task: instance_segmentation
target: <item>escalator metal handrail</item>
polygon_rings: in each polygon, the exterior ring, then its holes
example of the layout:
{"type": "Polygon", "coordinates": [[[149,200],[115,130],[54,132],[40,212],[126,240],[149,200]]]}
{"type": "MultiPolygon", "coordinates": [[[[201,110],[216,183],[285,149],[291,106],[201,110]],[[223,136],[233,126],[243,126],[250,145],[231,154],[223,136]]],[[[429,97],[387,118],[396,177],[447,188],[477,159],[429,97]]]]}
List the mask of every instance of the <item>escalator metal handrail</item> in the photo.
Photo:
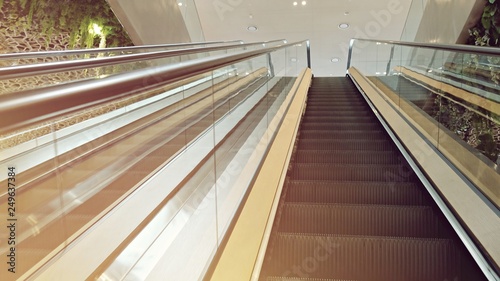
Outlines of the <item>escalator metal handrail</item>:
{"type": "Polygon", "coordinates": [[[227,44],[232,43],[238,43],[242,44],[245,42],[241,40],[234,40],[230,41],[220,41],[198,42],[167,44],[143,45],[122,47],[100,48],[85,49],[67,50],[41,51],[28,52],[20,53],[16,53],[0,54],[0,59],[3,60],[14,59],[33,58],[51,56],[56,56],[81,55],[97,53],[113,52],[134,51],[142,50],[147,49],[159,49],[203,45],[227,44]]]}
{"type": "Polygon", "coordinates": [[[157,66],[109,76],[101,79],[78,81],[8,94],[0,96],[0,135],[5,134],[46,121],[60,116],[125,97],[131,96],[139,92],[156,89],[166,85],[195,75],[200,74],[279,50],[306,42],[309,40],[297,41],[299,42],[288,43],[256,50],[227,55],[222,55],[193,60],[174,65],[157,66]]]}
{"type": "Polygon", "coordinates": [[[492,47],[483,47],[467,45],[463,45],[455,44],[456,45],[448,44],[425,43],[415,42],[398,41],[386,40],[364,39],[360,38],[354,38],[350,40],[349,48],[347,65],[347,69],[349,69],[351,63],[352,55],[352,51],[355,41],[360,41],[378,43],[395,45],[411,47],[426,48],[430,49],[448,51],[452,51],[464,53],[470,53],[488,55],[496,56],[500,56],[500,49],[492,47]]]}
{"type": "Polygon", "coordinates": [[[122,63],[126,63],[157,59],[207,52],[218,51],[239,48],[244,48],[252,46],[261,45],[272,43],[283,42],[280,40],[270,41],[220,46],[206,47],[199,47],[183,49],[170,50],[135,54],[130,54],[108,57],[93,58],[92,60],[87,59],[83,59],[64,61],[49,62],[45,63],[21,65],[0,68],[0,79],[13,79],[37,75],[41,75],[67,71],[81,70],[91,68],[115,65],[122,63]]]}

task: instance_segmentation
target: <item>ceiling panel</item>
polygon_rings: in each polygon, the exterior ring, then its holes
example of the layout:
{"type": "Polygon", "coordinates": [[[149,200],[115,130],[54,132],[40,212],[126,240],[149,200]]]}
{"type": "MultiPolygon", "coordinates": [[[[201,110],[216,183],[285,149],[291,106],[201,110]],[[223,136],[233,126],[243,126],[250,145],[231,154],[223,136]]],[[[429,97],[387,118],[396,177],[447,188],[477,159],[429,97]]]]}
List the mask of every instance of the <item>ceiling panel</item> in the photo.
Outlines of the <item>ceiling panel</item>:
{"type": "Polygon", "coordinates": [[[378,39],[399,40],[402,32],[409,8],[412,0],[342,0],[338,1],[328,0],[308,0],[305,6],[301,5],[302,0],[297,0],[297,6],[293,5],[294,0],[195,0],[206,41],[242,39],[247,42],[271,40],[284,38],[290,42],[309,38],[311,42],[311,53],[313,73],[317,76],[344,76],[345,72],[349,40],[354,37],[378,39]],[[350,27],[346,30],[342,30],[337,27],[341,23],[349,23],[350,27]],[[259,29],[254,32],[248,31],[247,27],[252,25],[259,29]],[[340,61],[336,63],[331,62],[332,57],[339,57],[340,61]]]}

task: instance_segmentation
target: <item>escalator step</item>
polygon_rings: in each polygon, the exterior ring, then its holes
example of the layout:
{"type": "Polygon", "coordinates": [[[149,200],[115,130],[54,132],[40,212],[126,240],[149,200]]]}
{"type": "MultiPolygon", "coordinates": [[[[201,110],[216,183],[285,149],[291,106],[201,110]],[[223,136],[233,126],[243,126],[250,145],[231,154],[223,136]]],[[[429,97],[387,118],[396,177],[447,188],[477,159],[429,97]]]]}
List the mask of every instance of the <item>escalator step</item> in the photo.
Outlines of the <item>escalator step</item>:
{"type": "Polygon", "coordinates": [[[301,123],[301,129],[306,130],[321,130],[342,131],[363,130],[368,131],[379,130],[381,125],[374,123],[355,123],[351,124],[345,123],[324,123],[306,122],[301,123]]]}
{"type": "Polygon", "coordinates": [[[368,116],[347,116],[343,117],[329,116],[324,116],[318,115],[316,116],[312,115],[308,115],[310,116],[305,116],[302,121],[304,123],[331,123],[335,124],[344,123],[349,123],[350,125],[363,123],[364,124],[375,124],[372,117],[368,116]]]}
{"type": "Polygon", "coordinates": [[[349,96],[358,97],[360,96],[356,89],[351,88],[347,88],[343,90],[341,89],[343,88],[336,87],[326,88],[328,87],[316,88],[312,87],[309,91],[309,96],[329,96],[327,95],[334,96],[349,96]]]}
{"type": "Polygon", "coordinates": [[[378,130],[363,131],[361,130],[352,130],[348,131],[340,132],[325,130],[301,130],[299,134],[300,139],[339,139],[337,140],[344,139],[359,139],[363,138],[372,140],[376,139],[380,140],[381,139],[387,139],[387,134],[380,129],[378,130]]]}
{"type": "Polygon", "coordinates": [[[282,218],[279,225],[279,232],[347,235],[385,236],[398,237],[403,237],[440,238],[440,228],[438,220],[431,207],[425,206],[368,205],[321,204],[303,203],[285,203],[283,209],[282,218]]]}
{"type": "Polygon", "coordinates": [[[355,103],[359,103],[364,101],[363,98],[356,93],[345,93],[326,92],[322,93],[310,93],[307,100],[308,104],[312,102],[318,102],[323,101],[330,102],[351,103],[351,102],[355,103]]]}
{"type": "Polygon", "coordinates": [[[352,87],[340,85],[333,85],[335,86],[326,85],[318,86],[314,85],[310,88],[309,93],[312,94],[320,92],[326,92],[338,94],[344,94],[348,93],[357,94],[357,92],[356,88],[352,86],[352,87]]]}
{"type": "Polygon", "coordinates": [[[366,102],[360,99],[344,98],[326,98],[318,97],[316,98],[309,98],[307,102],[308,107],[309,106],[322,105],[330,105],[349,106],[366,106],[366,102]]]}
{"type": "Polygon", "coordinates": [[[306,278],[296,277],[280,277],[274,276],[272,277],[267,277],[265,281],[357,281],[355,280],[349,280],[343,279],[345,280],[335,279],[324,279],[310,278],[304,277],[306,278]]]}
{"type": "MultiPolygon", "coordinates": [[[[306,110],[304,116],[346,116],[346,113],[350,111],[336,111],[326,108],[321,108],[323,109],[310,110],[306,110]]],[[[370,112],[366,110],[362,110],[364,111],[359,111],[354,115],[359,116],[372,116],[373,113],[370,112]]]]}
{"type": "Polygon", "coordinates": [[[334,93],[324,92],[326,93],[321,93],[317,92],[319,93],[310,93],[308,96],[308,102],[318,100],[339,101],[363,101],[363,99],[360,95],[355,92],[348,93],[344,94],[334,93]]]}
{"type": "Polygon", "coordinates": [[[314,111],[334,110],[349,112],[353,112],[366,110],[368,106],[364,105],[356,105],[352,106],[338,105],[313,105],[309,106],[308,104],[307,109],[307,110],[314,111]]]}
{"type": "Polygon", "coordinates": [[[309,139],[304,139],[299,141],[298,146],[298,150],[315,150],[344,151],[348,150],[359,151],[390,151],[394,150],[394,146],[386,141],[382,140],[359,140],[355,139],[351,140],[310,139],[309,139]]]}
{"type": "Polygon", "coordinates": [[[310,150],[297,150],[294,159],[295,163],[326,163],[349,164],[371,164],[394,165],[400,164],[401,160],[391,151],[371,152],[369,153],[361,151],[332,151],[310,150]]]}
{"type": "Polygon", "coordinates": [[[460,258],[452,240],[442,239],[407,238],[393,237],[368,237],[294,234],[277,234],[274,248],[268,270],[268,274],[272,276],[283,276],[285,272],[289,276],[306,276],[312,278],[333,278],[378,281],[393,281],[454,280],[460,271],[460,258]]]}
{"type": "Polygon", "coordinates": [[[409,182],[417,179],[413,173],[408,173],[404,166],[394,165],[365,165],[321,164],[299,164],[294,165],[290,175],[290,179],[332,181],[367,181],[390,182],[409,182]]]}
{"type": "Polygon", "coordinates": [[[290,180],[288,183],[288,190],[286,200],[289,202],[306,202],[329,203],[362,204],[406,205],[421,205],[426,204],[427,199],[424,194],[421,185],[413,183],[408,183],[384,182],[380,183],[374,182],[346,182],[312,181],[296,181],[290,180]]]}

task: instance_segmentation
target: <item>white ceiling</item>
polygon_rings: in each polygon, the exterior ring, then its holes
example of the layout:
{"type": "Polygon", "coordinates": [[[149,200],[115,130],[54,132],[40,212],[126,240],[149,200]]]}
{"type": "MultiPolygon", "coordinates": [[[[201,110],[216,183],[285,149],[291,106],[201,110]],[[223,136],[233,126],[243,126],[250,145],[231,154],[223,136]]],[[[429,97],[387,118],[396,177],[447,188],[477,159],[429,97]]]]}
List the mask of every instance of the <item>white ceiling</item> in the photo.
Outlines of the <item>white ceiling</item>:
{"type": "Polygon", "coordinates": [[[355,37],[376,39],[399,40],[401,35],[412,0],[306,0],[306,5],[302,5],[302,0],[194,0],[196,4],[206,41],[241,39],[248,42],[264,41],[278,39],[286,39],[291,42],[310,38],[312,67],[315,76],[345,76],[348,45],[350,39],[355,37]],[[344,31],[338,28],[339,23],[347,23],[351,26],[344,31]],[[259,30],[252,32],[247,30],[248,26],[256,26],[259,30]],[[335,63],[331,62],[332,57],[339,57],[341,62],[335,63]],[[296,7],[292,4],[297,1],[296,7]]]}

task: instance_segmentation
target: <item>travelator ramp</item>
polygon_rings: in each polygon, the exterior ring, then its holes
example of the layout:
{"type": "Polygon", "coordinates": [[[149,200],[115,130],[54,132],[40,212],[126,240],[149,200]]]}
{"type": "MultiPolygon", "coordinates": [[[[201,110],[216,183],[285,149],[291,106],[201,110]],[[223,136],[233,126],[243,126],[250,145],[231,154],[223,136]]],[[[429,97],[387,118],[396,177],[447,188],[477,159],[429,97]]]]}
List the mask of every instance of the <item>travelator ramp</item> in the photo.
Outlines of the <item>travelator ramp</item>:
{"type": "MultiPolygon", "coordinates": [[[[115,56],[94,50],[69,59],[69,54],[56,54],[64,63],[32,63],[0,69],[8,81],[41,76],[52,82],[42,88],[37,85],[2,95],[2,134],[2,167],[7,171],[2,179],[6,186],[15,179],[15,193],[3,193],[4,210],[14,204],[15,231],[1,232],[3,242],[11,236],[15,242],[14,273],[4,270],[1,279],[65,280],[73,278],[96,280],[258,280],[313,280],[317,279],[374,280],[496,280],[495,249],[487,238],[494,237],[499,223],[485,211],[480,215],[489,222],[483,236],[477,234],[439,185],[411,153],[412,149],[384,122],[384,118],[369,89],[389,78],[377,77],[354,63],[347,78],[312,78],[308,67],[309,42],[285,43],[280,41],[196,47],[170,46],[175,50],[137,49],[137,53],[115,56]],[[63,83],[58,77],[64,72],[72,73],[63,83]]],[[[474,192],[494,215],[495,199],[488,192],[474,192]]],[[[2,243],[2,255],[9,259],[10,248],[2,243]]],[[[385,81],[388,88],[395,83],[385,81]]]]}

